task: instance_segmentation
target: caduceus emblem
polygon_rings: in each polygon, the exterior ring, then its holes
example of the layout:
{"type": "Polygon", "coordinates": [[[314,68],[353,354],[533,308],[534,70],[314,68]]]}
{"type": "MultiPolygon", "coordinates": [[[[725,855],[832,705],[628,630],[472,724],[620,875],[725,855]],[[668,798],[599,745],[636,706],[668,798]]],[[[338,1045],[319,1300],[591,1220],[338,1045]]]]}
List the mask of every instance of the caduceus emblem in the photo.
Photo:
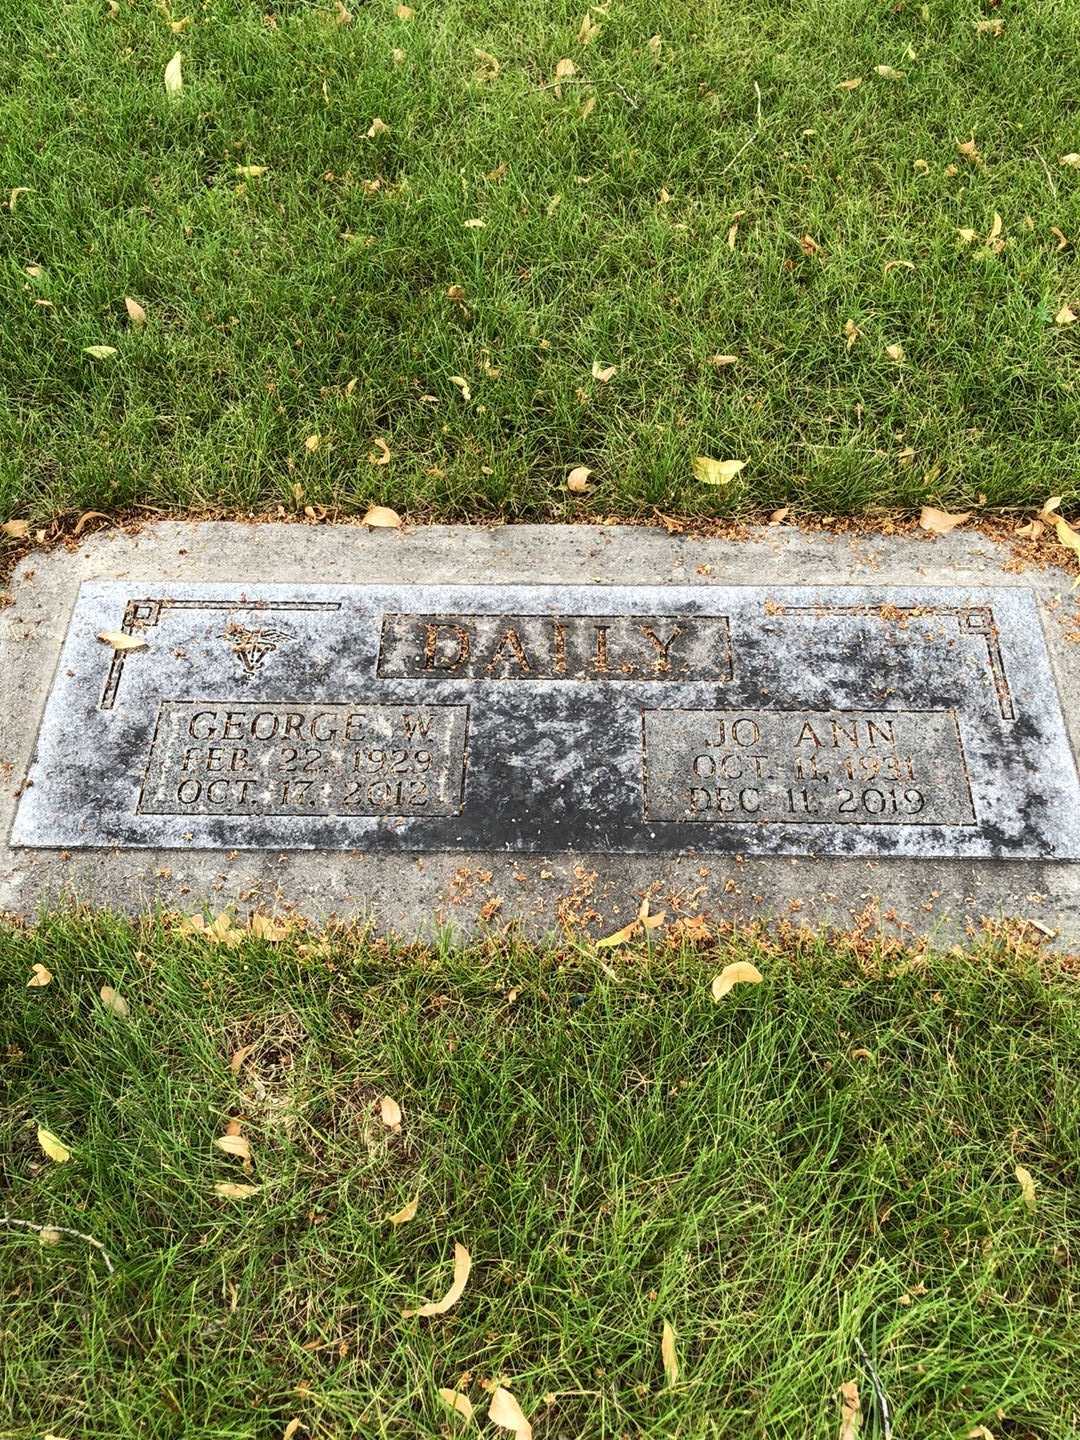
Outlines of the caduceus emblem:
{"type": "Polygon", "coordinates": [[[258,670],[267,656],[288,638],[289,632],[279,627],[249,628],[230,620],[226,630],[226,638],[232,649],[239,657],[246,671],[251,675],[258,670]]]}

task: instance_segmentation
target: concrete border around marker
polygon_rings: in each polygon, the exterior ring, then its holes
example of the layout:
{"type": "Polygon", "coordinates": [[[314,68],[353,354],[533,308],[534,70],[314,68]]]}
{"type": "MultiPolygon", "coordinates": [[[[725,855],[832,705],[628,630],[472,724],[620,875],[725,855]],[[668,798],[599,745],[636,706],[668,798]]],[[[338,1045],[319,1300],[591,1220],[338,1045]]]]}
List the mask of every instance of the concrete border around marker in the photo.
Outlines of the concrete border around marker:
{"type": "Polygon", "coordinates": [[[410,937],[444,924],[464,933],[514,919],[535,935],[588,919],[595,934],[623,925],[651,887],[653,909],[727,920],[778,918],[801,924],[867,925],[897,935],[932,934],[944,942],[963,937],[980,919],[1019,916],[1057,933],[1059,946],[1080,949],[1080,864],[1068,862],[670,858],[647,856],[429,854],[412,858],[388,854],[256,853],[13,850],[7,847],[19,787],[25,775],[78,586],[84,580],[301,582],[558,583],[718,585],[959,585],[1028,588],[1036,596],[1075,756],[1080,748],[1080,610],[1072,574],[1060,569],[1018,570],[1007,547],[981,534],[959,531],[940,538],[807,534],[788,526],[758,527],[742,540],[672,535],[661,529],[624,526],[421,527],[404,531],[212,521],[155,523],[136,534],[101,531],[75,551],[34,552],[19,563],[8,587],[15,603],[0,611],[0,669],[7,698],[0,708],[0,910],[27,916],[63,899],[124,909],[293,909],[313,919],[370,917],[378,927],[410,937]]]}

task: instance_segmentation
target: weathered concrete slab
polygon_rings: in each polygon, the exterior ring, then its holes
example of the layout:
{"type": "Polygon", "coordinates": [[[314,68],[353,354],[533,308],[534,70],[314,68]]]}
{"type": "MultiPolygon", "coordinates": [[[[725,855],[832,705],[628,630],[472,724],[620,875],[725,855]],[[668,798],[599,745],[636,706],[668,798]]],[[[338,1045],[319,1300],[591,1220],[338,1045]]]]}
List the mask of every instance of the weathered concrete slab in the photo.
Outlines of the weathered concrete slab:
{"type": "MultiPolygon", "coordinates": [[[[606,928],[629,918],[644,890],[675,913],[732,919],[763,915],[956,935],[979,916],[1019,915],[1080,942],[1076,777],[1080,621],[1067,573],[1018,571],[991,540],[961,533],[931,541],[811,536],[772,526],[737,544],[624,527],[431,528],[398,535],[340,528],[203,523],[96,536],[78,552],[31,556],[12,578],[14,604],[0,613],[0,908],[25,913],[62,896],[127,906],[294,906],[311,916],[369,914],[381,925],[410,933],[442,920],[461,926],[518,918],[536,932],[576,918],[606,928]],[[215,737],[181,739],[205,700],[223,728],[265,711],[260,727],[353,722],[353,737],[383,736],[421,699],[430,712],[431,766],[449,777],[464,755],[465,790],[439,781],[425,820],[412,800],[377,790],[344,819],[322,790],[313,807],[243,801],[225,820],[205,793],[175,808],[187,748],[207,766],[215,737]],[[477,734],[470,692],[507,696],[491,709],[509,720],[574,713],[596,654],[595,616],[610,618],[607,661],[632,670],[602,687],[605,719],[588,724],[584,754],[624,744],[626,716],[636,719],[634,767],[614,768],[640,806],[629,837],[591,793],[577,853],[569,854],[544,833],[508,835],[494,804],[466,816],[477,734]],[[271,614],[234,603],[314,581],[357,597],[363,587],[383,588],[383,617],[356,652],[358,684],[343,694],[326,613],[271,614]],[[95,629],[124,625],[127,606],[161,598],[230,601],[200,633],[183,607],[147,629],[148,649],[130,653],[116,674],[95,629]],[[532,587],[555,586],[568,623],[561,650],[544,611],[516,591],[478,607],[475,587],[517,587],[524,576],[532,587]],[[730,817],[741,789],[758,790],[758,805],[818,804],[797,821],[730,817]],[[695,616],[695,639],[657,680],[665,617],[695,616]],[[75,739],[84,782],[50,803],[64,734],[75,739]],[[632,852],[648,831],[690,836],[687,854],[632,852]],[[726,784],[745,748],[772,772],[756,786],[726,784]],[[808,752],[836,748],[846,785],[796,753],[800,735],[808,752]],[[211,644],[233,683],[216,694],[199,686],[211,644]],[[843,753],[832,736],[885,737],[887,754],[843,753]],[[414,832],[437,825],[466,849],[428,852],[414,832]],[[427,624],[462,622],[473,624],[466,658],[453,628],[437,629],[429,658],[427,624]],[[528,675],[509,641],[486,676],[512,613],[528,675]],[[396,836],[397,852],[363,850],[365,832],[396,836]],[[72,624],[80,583],[99,609],[72,624]],[[126,750],[94,727],[134,725],[126,750]],[[458,660],[460,673],[430,681],[424,670],[458,660]],[[41,728],[53,676],[58,707],[41,728]],[[455,589],[419,598],[414,583],[455,589]],[[987,631],[962,619],[991,610],[987,631]],[[655,587],[630,601],[617,587],[655,587]],[[113,788],[93,797],[93,777],[113,788]],[[37,743],[38,769],[24,788],[37,743]]],[[[550,774],[527,762],[518,773],[538,794],[550,794],[550,774]]],[[[281,751],[266,751],[265,778],[288,784],[281,751]]],[[[339,795],[341,759],[318,780],[339,795]]]]}
{"type": "Polygon", "coordinates": [[[266,585],[173,583],[156,589],[123,581],[81,585],[12,832],[17,847],[512,852],[1080,859],[1080,791],[1034,600],[1029,592],[935,586],[266,585]],[[113,651],[100,633],[124,633],[143,648],[113,651]]]}

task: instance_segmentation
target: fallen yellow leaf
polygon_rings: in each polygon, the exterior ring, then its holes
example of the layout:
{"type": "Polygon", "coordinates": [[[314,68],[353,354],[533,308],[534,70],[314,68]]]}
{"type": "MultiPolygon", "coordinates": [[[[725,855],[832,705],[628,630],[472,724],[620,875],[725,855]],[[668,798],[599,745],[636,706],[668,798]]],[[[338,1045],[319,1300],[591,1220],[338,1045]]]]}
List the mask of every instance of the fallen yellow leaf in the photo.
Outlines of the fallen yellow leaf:
{"type": "Polygon", "coordinates": [[[144,637],[137,635],[130,635],[121,631],[105,631],[99,633],[97,637],[101,642],[110,645],[116,651],[129,651],[147,647],[147,643],[144,637]]]}
{"type": "Polygon", "coordinates": [[[693,461],[692,469],[694,477],[702,483],[712,485],[728,485],[746,466],[747,462],[743,460],[718,460],[704,456],[697,456],[693,461]]]}
{"type": "Polygon", "coordinates": [[[969,140],[964,142],[957,142],[956,148],[958,153],[970,162],[974,164],[981,164],[981,156],[974,137],[969,140]]]}
{"type": "Polygon", "coordinates": [[[467,1421],[472,1420],[474,1415],[474,1407],[468,1396],[458,1391],[453,1390],[447,1387],[440,1387],[437,1393],[444,1403],[467,1421]]]}
{"type": "Polygon", "coordinates": [[[167,94],[172,97],[178,96],[182,91],[183,86],[182,65],[182,52],[176,51],[164,70],[164,87],[167,94]]]}
{"type": "Polygon", "coordinates": [[[400,528],[402,524],[401,518],[396,511],[384,506],[375,505],[369,508],[361,523],[370,528],[400,528]]]}
{"type": "Polygon", "coordinates": [[[729,964],[712,980],[711,991],[714,1002],[723,998],[739,983],[759,984],[764,980],[759,970],[751,962],[742,961],[729,964]]]}
{"type": "Polygon", "coordinates": [[[476,229],[485,228],[486,223],[482,218],[475,217],[464,220],[464,228],[476,229]]]}
{"type": "Polygon", "coordinates": [[[71,1160],[71,1152],[58,1137],[48,1129],[37,1126],[37,1140],[45,1155],[56,1163],[65,1163],[71,1160]]]}
{"type": "Polygon", "coordinates": [[[1080,153],[1076,152],[1070,152],[1059,157],[1059,164],[1073,168],[1080,168],[1080,153]]]}
{"type": "Polygon", "coordinates": [[[267,173],[269,167],[265,165],[251,164],[245,165],[237,165],[235,168],[235,174],[244,178],[257,178],[267,173]]]}
{"type": "Polygon", "coordinates": [[[115,356],[119,353],[116,348],[108,345],[91,345],[82,348],[84,353],[96,359],[107,359],[115,356]]]}
{"type": "Polygon", "coordinates": [[[863,82],[863,77],[854,77],[838,84],[837,88],[848,91],[852,91],[859,87],[863,82]]]}
{"type": "Polygon", "coordinates": [[[583,465],[573,468],[569,473],[566,484],[569,491],[576,493],[587,493],[589,489],[588,481],[593,472],[591,468],[583,465]]]}
{"type": "Polygon", "coordinates": [[[293,1439],[301,1427],[301,1422],[299,1418],[295,1417],[288,1422],[282,1435],[282,1440],[293,1440],[293,1439]]]}
{"type": "Polygon", "coordinates": [[[715,354],[709,357],[708,363],[717,368],[724,368],[738,363],[739,359],[738,355],[722,354],[715,354]]]}
{"type": "Polygon", "coordinates": [[[585,47],[594,40],[600,32],[601,26],[592,20],[591,16],[587,10],[581,22],[578,34],[578,43],[585,47]]]}
{"type": "Polygon", "coordinates": [[[1069,525],[1064,519],[1059,517],[1054,521],[1055,529],[1059,543],[1080,556],[1080,534],[1069,525]]]}
{"type": "Polygon", "coordinates": [[[414,17],[415,11],[409,6],[405,4],[399,4],[396,8],[394,13],[397,18],[404,21],[409,21],[414,17]]]}
{"type": "Polygon", "coordinates": [[[124,302],[127,313],[132,324],[137,327],[145,324],[147,319],[147,314],[145,308],[130,296],[125,296],[124,302]]]}
{"type": "Polygon", "coordinates": [[[899,342],[885,346],[885,353],[890,359],[899,364],[904,362],[905,358],[905,352],[903,347],[899,342]]]}
{"type": "Polygon", "coordinates": [[[245,1199],[257,1193],[263,1187],[256,1185],[237,1182],[222,1181],[214,1183],[213,1192],[222,1198],[239,1199],[245,1199]]]}
{"type": "Polygon", "coordinates": [[[418,1210],[419,1200],[419,1195],[395,1213],[387,1217],[387,1223],[396,1226],[407,1223],[415,1218],[418,1210]]]}
{"type": "Polygon", "coordinates": [[[366,134],[366,138],[375,138],[378,134],[389,133],[390,126],[379,117],[374,117],[366,134]]]}
{"type": "Polygon", "coordinates": [[[979,1424],[967,1432],[967,1440],[996,1440],[993,1434],[986,1425],[979,1424]]]}
{"type": "Polygon", "coordinates": [[[862,1415],[860,1399],[856,1382],[853,1380],[842,1384],[840,1388],[841,1406],[841,1421],[839,1440],[856,1440],[862,1425],[862,1415]]]}
{"type": "Polygon", "coordinates": [[[497,1385],[493,1391],[487,1417],[495,1424],[514,1433],[521,1440],[532,1440],[533,1431],[516,1398],[502,1386],[497,1385]]]}
{"type": "Polygon", "coordinates": [[[970,512],[956,513],[949,513],[931,506],[924,506],[921,511],[919,521],[920,528],[932,534],[941,535],[947,534],[965,521],[970,517],[970,512]]]}
{"type": "Polygon", "coordinates": [[[463,400],[467,402],[472,398],[470,385],[465,377],[458,375],[453,375],[449,377],[452,384],[456,386],[461,393],[463,400]]]}
{"type": "Polygon", "coordinates": [[[122,996],[111,986],[105,985],[100,988],[99,995],[105,1009],[121,1018],[127,1018],[130,1013],[129,1006],[122,996]]]}
{"type": "Polygon", "coordinates": [[[614,364],[605,366],[598,359],[592,362],[591,372],[593,377],[602,383],[608,383],[616,372],[618,367],[614,364]]]}
{"type": "Polygon", "coordinates": [[[43,988],[50,984],[53,978],[52,974],[42,963],[34,963],[31,968],[32,972],[31,977],[27,984],[27,988],[43,988]]]}
{"type": "Polygon", "coordinates": [[[396,1100],[387,1095],[382,1097],[379,1101],[380,1118],[383,1124],[394,1131],[400,1130],[402,1123],[402,1112],[400,1106],[396,1100]]]}
{"type": "Polygon", "coordinates": [[[874,67],[877,75],[882,78],[892,80],[898,80],[904,78],[904,72],[898,70],[888,65],[882,64],[874,67]]]}
{"type": "Polygon", "coordinates": [[[0,532],[14,539],[24,538],[28,535],[30,528],[29,522],[21,519],[11,519],[0,524],[0,532]]]}
{"type": "Polygon", "coordinates": [[[1055,315],[1054,320],[1057,325],[1062,326],[1067,326],[1075,323],[1078,317],[1076,313],[1068,304],[1064,304],[1055,315]]]}
{"type": "Polygon", "coordinates": [[[596,948],[610,948],[628,942],[636,932],[638,927],[638,922],[636,919],[627,925],[595,942],[596,948]]]}
{"type": "Polygon", "coordinates": [[[664,1371],[668,1386],[672,1387],[676,1384],[679,1374],[679,1367],[675,1345],[675,1331],[668,1321],[664,1320],[662,1329],[661,1350],[664,1371]]]}
{"type": "Polygon", "coordinates": [[[406,1310],[402,1312],[404,1318],[436,1316],[445,1313],[461,1298],[470,1273],[472,1264],[471,1257],[467,1249],[459,1243],[455,1243],[453,1281],[450,1288],[441,1300],[425,1304],[415,1310],[406,1310]]]}
{"type": "Polygon", "coordinates": [[[251,1159],[251,1148],[249,1140],[244,1136],[237,1134],[225,1134],[215,1139],[214,1146],[229,1155],[246,1161],[251,1159]]]}
{"type": "Polygon", "coordinates": [[[1036,1196],[1034,1179],[1031,1174],[1024,1166],[1016,1165],[1014,1173],[1020,1187],[1024,1204],[1028,1210],[1034,1212],[1036,1208],[1036,1196]]]}

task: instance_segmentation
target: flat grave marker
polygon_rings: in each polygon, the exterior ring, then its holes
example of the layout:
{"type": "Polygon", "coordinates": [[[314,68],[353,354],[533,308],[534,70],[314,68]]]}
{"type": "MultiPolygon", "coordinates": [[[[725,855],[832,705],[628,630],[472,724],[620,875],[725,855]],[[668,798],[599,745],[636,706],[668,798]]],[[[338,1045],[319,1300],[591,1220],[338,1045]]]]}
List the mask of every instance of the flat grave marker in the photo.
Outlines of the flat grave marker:
{"type": "Polygon", "coordinates": [[[1033,595],[1021,589],[932,586],[703,586],[146,583],[95,581],[81,585],[14,822],[12,847],[216,850],[684,854],[1040,859],[1080,859],[1080,788],[1033,595]],[[146,641],[144,648],[113,651],[97,634],[119,630],[146,641]]]}

